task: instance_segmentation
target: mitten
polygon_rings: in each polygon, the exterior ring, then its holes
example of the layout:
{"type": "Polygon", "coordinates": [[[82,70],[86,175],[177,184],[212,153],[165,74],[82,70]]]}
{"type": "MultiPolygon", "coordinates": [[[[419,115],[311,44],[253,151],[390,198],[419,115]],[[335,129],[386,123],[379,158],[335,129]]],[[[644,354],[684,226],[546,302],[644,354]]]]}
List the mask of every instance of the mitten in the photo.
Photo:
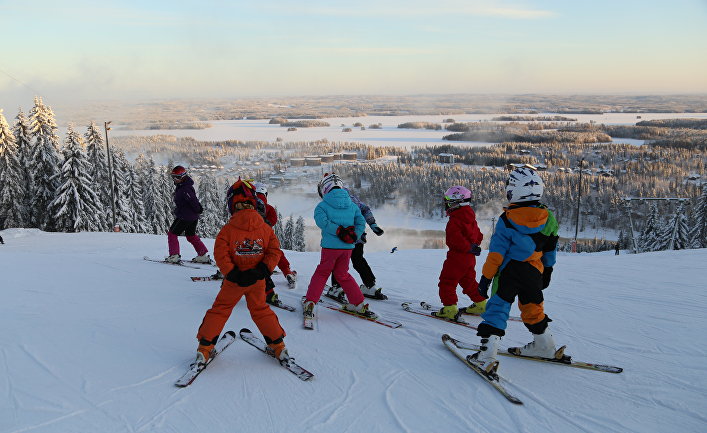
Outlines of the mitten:
{"type": "Polygon", "coordinates": [[[378,236],[380,236],[384,234],[384,230],[380,228],[376,223],[370,225],[371,230],[378,236]]]}
{"type": "Polygon", "coordinates": [[[485,298],[486,299],[488,299],[488,291],[491,280],[485,277],[486,276],[481,276],[479,283],[478,290],[479,294],[485,298]]]}
{"type": "Polygon", "coordinates": [[[233,266],[235,267],[225,276],[225,279],[231,282],[238,284],[238,277],[241,271],[239,270],[237,266],[233,266]]]}
{"type": "Polygon", "coordinates": [[[553,267],[545,267],[542,275],[543,279],[543,284],[542,289],[544,289],[548,287],[550,283],[551,279],[551,275],[553,271],[553,267]]]}
{"type": "Polygon", "coordinates": [[[339,226],[336,233],[338,238],[342,240],[342,241],[346,243],[351,244],[355,243],[358,238],[355,232],[354,226],[345,227],[339,226]]]}
{"type": "Polygon", "coordinates": [[[241,271],[238,276],[236,282],[239,286],[243,287],[247,287],[252,285],[256,283],[259,279],[258,277],[259,273],[254,269],[250,269],[245,271],[241,271]]]}
{"type": "Polygon", "coordinates": [[[472,244],[470,249],[469,252],[474,255],[477,256],[479,256],[480,255],[482,250],[478,244],[472,244]]]}
{"type": "Polygon", "coordinates": [[[254,269],[258,278],[257,279],[259,280],[264,279],[271,275],[271,273],[267,266],[262,262],[260,262],[254,269]]]}

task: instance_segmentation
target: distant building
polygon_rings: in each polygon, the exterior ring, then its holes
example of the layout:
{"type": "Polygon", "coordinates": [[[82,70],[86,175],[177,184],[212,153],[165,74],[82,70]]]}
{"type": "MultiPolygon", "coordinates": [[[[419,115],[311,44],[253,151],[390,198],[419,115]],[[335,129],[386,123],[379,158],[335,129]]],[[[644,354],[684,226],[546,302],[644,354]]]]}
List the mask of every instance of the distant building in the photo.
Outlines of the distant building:
{"type": "Polygon", "coordinates": [[[441,153],[438,155],[440,163],[448,163],[453,164],[455,161],[455,155],[448,153],[441,153]]]}
{"type": "Polygon", "coordinates": [[[357,160],[358,154],[354,152],[346,152],[341,154],[344,160],[357,160]]]}
{"type": "Polygon", "coordinates": [[[290,166],[297,167],[301,167],[305,165],[305,159],[303,158],[291,158],[290,161],[290,166]]]}
{"type": "Polygon", "coordinates": [[[308,166],[321,166],[322,162],[321,158],[317,157],[306,157],[305,160],[305,165],[308,166]]]}

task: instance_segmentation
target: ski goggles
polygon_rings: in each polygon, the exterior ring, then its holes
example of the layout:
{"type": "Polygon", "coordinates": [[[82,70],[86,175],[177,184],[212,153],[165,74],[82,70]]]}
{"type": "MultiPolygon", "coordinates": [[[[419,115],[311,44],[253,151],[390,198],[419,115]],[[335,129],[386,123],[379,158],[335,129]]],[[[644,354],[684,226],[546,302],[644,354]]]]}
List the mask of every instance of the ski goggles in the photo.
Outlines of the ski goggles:
{"type": "Polygon", "coordinates": [[[171,174],[171,177],[174,179],[181,179],[187,176],[187,172],[185,170],[183,173],[175,174],[171,174]]]}

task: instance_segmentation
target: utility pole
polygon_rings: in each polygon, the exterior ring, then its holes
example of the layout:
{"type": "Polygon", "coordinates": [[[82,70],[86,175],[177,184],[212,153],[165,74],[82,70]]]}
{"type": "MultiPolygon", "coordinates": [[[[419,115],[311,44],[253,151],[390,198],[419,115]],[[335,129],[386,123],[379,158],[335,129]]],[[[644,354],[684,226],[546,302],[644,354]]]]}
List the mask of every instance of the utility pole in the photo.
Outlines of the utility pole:
{"type": "Polygon", "coordinates": [[[108,132],[111,128],[109,126],[113,121],[104,122],[104,126],[106,142],[106,150],[108,162],[109,169],[110,187],[111,203],[112,217],[112,230],[116,231],[115,230],[116,224],[115,201],[114,182],[113,176],[112,157],[110,151],[108,139],[108,132]]]}
{"type": "Polygon", "coordinates": [[[574,252],[576,252],[578,234],[578,230],[580,214],[581,195],[582,179],[584,159],[580,160],[579,173],[579,180],[577,194],[578,194],[577,203],[576,217],[575,224],[575,231],[573,247],[574,252]]]}

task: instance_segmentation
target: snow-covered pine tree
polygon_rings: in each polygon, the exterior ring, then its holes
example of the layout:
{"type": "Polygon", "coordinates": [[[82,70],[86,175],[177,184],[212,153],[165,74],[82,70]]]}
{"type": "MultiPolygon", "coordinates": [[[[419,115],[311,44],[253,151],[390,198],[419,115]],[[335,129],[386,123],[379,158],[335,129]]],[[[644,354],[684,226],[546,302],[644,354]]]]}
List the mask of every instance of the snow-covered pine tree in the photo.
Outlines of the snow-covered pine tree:
{"type": "Polygon", "coordinates": [[[199,219],[199,228],[200,234],[204,237],[215,238],[218,233],[225,223],[221,209],[223,203],[218,194],[218,188],[215,180],[212,176],[205,174],[200,177],[198,186],[197,195],[204,210],[199,219]]]}
{"type": "Polygon", "coordinates": [[[34,105],[30,113],[30,132],[33,144],[33,150],[30,163],[31,171],[31,179],[29,215],[31,227],[37,227],[43,230],[53,230],[53,216],[48,211],[50,203],[56,198],[56,192],[58,185],[60,170],[60,160],[58,152],[59,138],[56,133],[57,129],[53,111],[43,103],[41,98],[35,96],[34,105]]]}
{"type": "Polygon", "coordinates": [[[304,218],[301,216],[299,216],[295,224],[293,242],[292,249],[295,251],[305,251],[306,247],[305,236],[305,229],[304,218]]]}
{"type": "Polygon", "coordinates": [[[85,138],[87,158],[89,165],[89,173],[94,182],[94,189],[100,201],[98,205],[102,211],[105,229],[111,229],[110,225],[111,221],[110,187],[110,183],[108,162],[103,147],[104,145],[103,136],[97,125],[92,121],[88,127],[84,136],[85,138]]]}
{"type": "Polygon", "coordinates": [[[656,203],[650,203],[649,208],[649,214],[639,239],[639,247],[642,252],[650,251],[654,251],[654,248],[658,242],[658,238],[660,233],[660,224],[658,218],[658,211],[656,203]]]}
{"type": "Polygon", "coordinates": [[[707,183],[703,183],[701,186],[701,193],[696,202],[693,209],[692,226],[690,230],[690,240],[691,238],[690,247],[693,248],[707,248],[707,183]]]}
{"type": "Polygon", "coordinates": [[[136,228],[133,224],[133,219],[131,213],[133,212],[128,182],[130,178],[130,164],[122,151],[113,152],[113,179],[115,203],[116,224],[120,226],[122,232],[136,232],[136,228]]]}
{"type": "Polygon", "coordinates": [[[133,166],[128,163],[128,169],[127,190],[130,207],[132,210],[131,215],[132,217],[131,224],[135,233],[149,233],[149,225],[146,218],[145,207],[145,202],[143,198],[145,187],[144,179],[139,176],[134,166],[133,166]]]}
{"type": "Polygon", "coordinates": [[[224,189],[222,187],[222,194],[220,196],[222,200],[219,209],[221,209],[221,213],[223,214],[223,221],[225,222],[229,220],[231,216],[226,201],[227,194],[232,184],[229,179],[225,179],[224,189]]]}
{"type": "Polygon", "coordinates": [[[673,249],[677,250],[689,248],[690,243],[688,222],[686,212],[686,207],[685,203],[681,201],[678,206],[675,214],[666,228],[670,231],[666,233],[673,239],[673,249]]]}
{"type": "Polygon", "coordinates": [[[277,212],[277,221],[273,228],[276,236],[280,242],[281,244],[281,249],[282,247],[283,249],[282,244],[284,237],[284,230],[282,222],[282,214],[279,212],[277,212]]]}
{"type": "Polygon", "coordinates": [[[153,159],[144,157],[141,153],[136,160],[135,165],[135,170],[140,181],[143,192],[143,199],[147,233],[158,234],[164,233],[164,220],[166,219],[164,213],[164,207],[162,204],[162,196],[159,190],[158,173],[153,159]]]}
{"type": "Polygon", "coordinates": [[[23,223],[22,227],[30,227],[30,202],[31,180],[31,170],[32,148],[29,122],[24,112],[20,108],[13,126],[13,133],[15,138],[15,142],[18,150],[18,158],[22,174],[23,190],[22,204],[23,210],[23,223]]]}
{"type": "Polygon", "coordinates": [[[26,216],[26,209],[24,205],[24,201],[26,193],[26,185],[24,181],[24,173],[20,165],[18,148],[16,144],[15,138],[7,121],[0,108],[0,229],[12,227],[24,227],[26,216]]]}
{"type": "Polygon", "coordinates": [[[91,231],[99,231],[103,229],[103,220],[101,216],[101,211],[98,206],[98,198],[93,189],[93,182],[89,173],[89,165],[83,148],[84,144],[80,134],[76,132],[71,124],[68,128],[63,153],[64,161],[61,167],[60,181],[56,197],[51,203],[49,208],[57,230],[70,232],[91,231]]]}
{"type": "Polygon", "coordinates": [[[292,215],[290,215],[285,225],[284,229],[283,238],[280,239],[282,249],[292,250],[293,246],[294,230],[294,219],[292,215]]]}
{"type": "Polygon", "coordinates": [[[174,195],[175,187],[171,177],[171,164],[168,166],[162,166],[158,168],[158,173],[157,177],[159,185],[160,203],[162,210],[161,214],[164,215],[163,226],[163,233],[167,231],[175,218],[174,211],[175,207],[174,202],[174,195]]]}

